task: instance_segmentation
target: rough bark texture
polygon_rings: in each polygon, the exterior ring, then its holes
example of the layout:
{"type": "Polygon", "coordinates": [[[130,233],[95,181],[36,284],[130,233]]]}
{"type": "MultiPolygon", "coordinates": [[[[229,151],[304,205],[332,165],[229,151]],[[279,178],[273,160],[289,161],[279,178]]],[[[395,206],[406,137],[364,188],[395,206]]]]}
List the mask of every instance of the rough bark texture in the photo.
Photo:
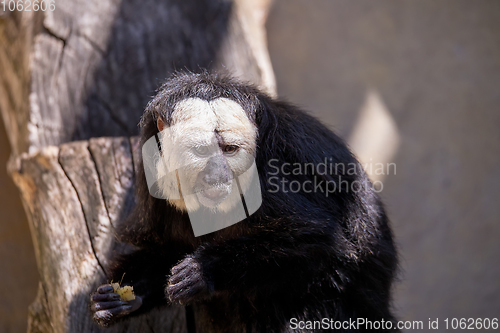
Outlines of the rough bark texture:
{"type": "MultiPolygon", "coordinates": [[[[30,224],[41,281],[37,298],[30,308],[28,332],[94,332],[101,331],[91,320],[88,310],[89,294],[106,279],[106,262],[110,251],[126,251],[127,247],[114,241],[114,229],[133,207],[134,156],[139,157],[137,139],[131,137],[138,133],[137,125],[146,103],[162,81],[176,70],[183,69],[195,72],[205,69],[226,70],[275,95],[274,77],[267,52],[264,24],[270,0],[170,0],[166,1],[154,0],[57,0],[54,12],[0,12],[0,107],[13,153],[9,169],[20,191],[30,224]]],[[[121,323],[105,332],[186,332],[184,308],[165,308],[121,323]]]]}

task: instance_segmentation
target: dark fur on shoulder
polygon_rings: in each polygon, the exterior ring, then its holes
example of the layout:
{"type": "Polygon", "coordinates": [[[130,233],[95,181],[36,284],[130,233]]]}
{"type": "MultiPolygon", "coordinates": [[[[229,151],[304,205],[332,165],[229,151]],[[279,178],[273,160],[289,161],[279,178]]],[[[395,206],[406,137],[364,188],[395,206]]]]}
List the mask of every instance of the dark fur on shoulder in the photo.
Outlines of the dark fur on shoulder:
{"type": "MultiPolygon", "coordinates": [[[[115,281],[126,271],[125,282],[134,286],[137,295],[142,296],[143,304],[136,314],[166,303],[165,291],[173,303],[196,303],[203,315],[197,317],[208,332],[243,332],[250,330],[261,332],[284,332],[290,330],[290,319],[317,320],[328,318],[341,321],[359,318],[394,321],[390,311],[391,287],[397,265],[397,256],[384,208],[362,168],[341,139],[314,118],[290,104],[272,99],[252,86],[241,84],[228,77],[205,73],[199,74],[178,74],[163,85],[147,107],[141,122],[141,144],[158,132],[156,121],[158,116],[168,125],[176,103],[188,97],[210,100],[220,97],[232,99],[242,106],[249,118],[258,128],[256,162],[261,184],[263,203],[260,209],[246,220],[214,233],[195,238],[187,214],[176,209],[164,200],[155,199],[148,192],[142,163],[138,167],[137,192],[137,207],[119,232],[122,241],[135,245],[138,250],[114,263],[115,281]],[[297,192],[277,190],[270,181],[271,175],[289,181],[334,182],[340,188],[340,180],[351,186],[356,181],[369,185],[358,191],[338,190],[328,195],[321,191],[308,193],[308,186],[297,192]],[[294,175],[281,167],[282,163],[319,166],[326,159],[333,164],[355,165],[355,173],[341,170],[294,175]],[[181,288],[174,287],[177,281],[192,281],[181,288]]],[[[357,330],[342,330],[349,333],[357,330]]]]}

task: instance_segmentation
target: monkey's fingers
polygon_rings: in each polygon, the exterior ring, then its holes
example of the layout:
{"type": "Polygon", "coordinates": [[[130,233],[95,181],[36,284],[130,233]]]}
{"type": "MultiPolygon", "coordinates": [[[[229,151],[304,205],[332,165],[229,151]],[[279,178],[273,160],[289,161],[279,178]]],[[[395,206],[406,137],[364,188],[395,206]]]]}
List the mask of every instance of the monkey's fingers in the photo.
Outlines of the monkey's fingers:
{"type": "Polygon", "coordinates": [[[207,289],[206,284],[202,279],[187,279],[175,284],[171,284],[167,287],[166,292],[171,303],[177,303],[183,305],[188,303],[194,300],[194,298],[201,294],[205,293],[207,289]]]}
{"type": "Polygon", "coordinates": [[[136,299],[131,301],[125,302],[121,301],[109,302],[104,302],[96,303],[92,305],[92,310],[95,311],[93,318],[96,322],[103,326],[107,326],[112,323],[114,319],[127,315],[139,309],[142,304],[142,298],[137,296],[136,295],[136,299]]]}
{"type": "Polygon", "coordinates": [[[183,270],[187,269],[191,267],[195,268],[199,268],[199,264],[198,263],[194,258],[190,257],[187,257],[175,266],[171,270],[174,275],[183,270]]]}
{"type": "Polygon", "coordinates": [[[106,285],[101,285],[97,290],[98,293],[103,294],[114,292],[114,287],[109,284],[104,284],[106,285]]]}
{"type": "Polygon", "coordinates": [[[175,273],[169,278],[169,284],[176,284],[184,280],[189,279],[200,279],[202,278],[201,273],[195,269],[188,267],[183,268],[185,269],[179,270],[175,273]]]}
{"type": "Polygon", "coordinates": [[[92,311],[95,312],[102,310],[104,310],[116,308],[126,305],[126,303],[122,301],[112,301],[110,302],[94,302],[91,307],[92,311]]]}
{"type": "Polygon", "coordinates": [[[115,308],[103,310],[98,311],[94,313],[93,319],[98,323],[103,326],[107,326],[115,319],[122,316],[129,314],[131,311],[132,306],[121,306],[115,308]]]}
{"type": "Polygon", "coordinates": [[[120,295],[116,293],[109,293],[103,294],[97,293],[93,293],[91,296],[91,301],[98,302],[105,302],[117,300],[120,300],[120,295]]]}

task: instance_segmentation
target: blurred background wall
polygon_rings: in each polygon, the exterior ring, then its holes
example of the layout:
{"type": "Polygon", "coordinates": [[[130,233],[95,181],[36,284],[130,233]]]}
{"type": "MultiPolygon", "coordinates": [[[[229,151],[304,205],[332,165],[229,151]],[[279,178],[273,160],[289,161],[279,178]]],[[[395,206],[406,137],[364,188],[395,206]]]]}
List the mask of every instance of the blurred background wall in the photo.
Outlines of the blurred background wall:
{"type": "Polygon", "coordinates": [[[26,332],[27,324],[28,306],[35,298],[37,292],[39,279],[28,222],[19,196],[19,192],[7,173],[6,166],[10,153],[10,148],[2,118],[0,116],[0,333],[9,333],[26,332]]]}
{"type": "Polygon", "coordinates": [[[390,152],[386,160],[396,162],[397,172],[384,176],[382,196],[387,206],[401,254],[401,282],[396,285],[395,308],[401,319],[426,321],[430,318],[463,317],[500,317],[500,23],[500,1],[478,0],[421,0],[417,1],[367,0],[344,1],[338,0],[276,0],[267,22],[269,50],[276,76],[279,95],[311,111],[360,150],[366,158],[377,159],[386,147],[390,152]],[[359,138],[359,128],[366,129],[366,138],[359,138]],[[380,143],[372,147],[374,139],[380,143]]]}
{"type": "MultiPolygon", "coordinates": [[[[402,0],[398,1],[382,0],[275,0],[267,24],[269,48],[277,80],[279,95],[309,110],[345,138],[364,161],[396,162],[396,173],[372,175],[383,182],[382,196],[389,212],[401,254],[401,280],[396,286],[395,309],[402,320],[444,319],[448,317],[500,317],[500,172],[500,0],[402,0]]],[[[35,298],[38,278],[27,222],[15,187],[4,169],[10,152],[2,123],[0,126],[0,333],[21,332],[26,330],[27,305],[35,298]]]]}

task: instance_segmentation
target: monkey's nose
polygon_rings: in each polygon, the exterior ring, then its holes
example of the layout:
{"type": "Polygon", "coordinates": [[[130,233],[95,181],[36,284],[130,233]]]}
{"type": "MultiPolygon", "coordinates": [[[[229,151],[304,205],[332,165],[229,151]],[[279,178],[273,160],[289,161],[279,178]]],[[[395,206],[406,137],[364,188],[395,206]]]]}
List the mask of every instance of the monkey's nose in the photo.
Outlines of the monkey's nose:
{"type": "Polygon", "coordinates": [[[226,160],[223,156],[215,156],[210,158],[204,170],[203,180],[206,184],[210,185],[223,184],[230,182],[233,178],[232,171],[228,164],[226,160]]]}
{"type": "Polygon", "coordinates": [[[215,186],[219,184],[225,184],[231,181],[232,179],[232,174],[229,170],[229,174],[228,172],[220,172],[208,173],[204,175],[203,180],[206,184],[211,186],[215,186]]]}

